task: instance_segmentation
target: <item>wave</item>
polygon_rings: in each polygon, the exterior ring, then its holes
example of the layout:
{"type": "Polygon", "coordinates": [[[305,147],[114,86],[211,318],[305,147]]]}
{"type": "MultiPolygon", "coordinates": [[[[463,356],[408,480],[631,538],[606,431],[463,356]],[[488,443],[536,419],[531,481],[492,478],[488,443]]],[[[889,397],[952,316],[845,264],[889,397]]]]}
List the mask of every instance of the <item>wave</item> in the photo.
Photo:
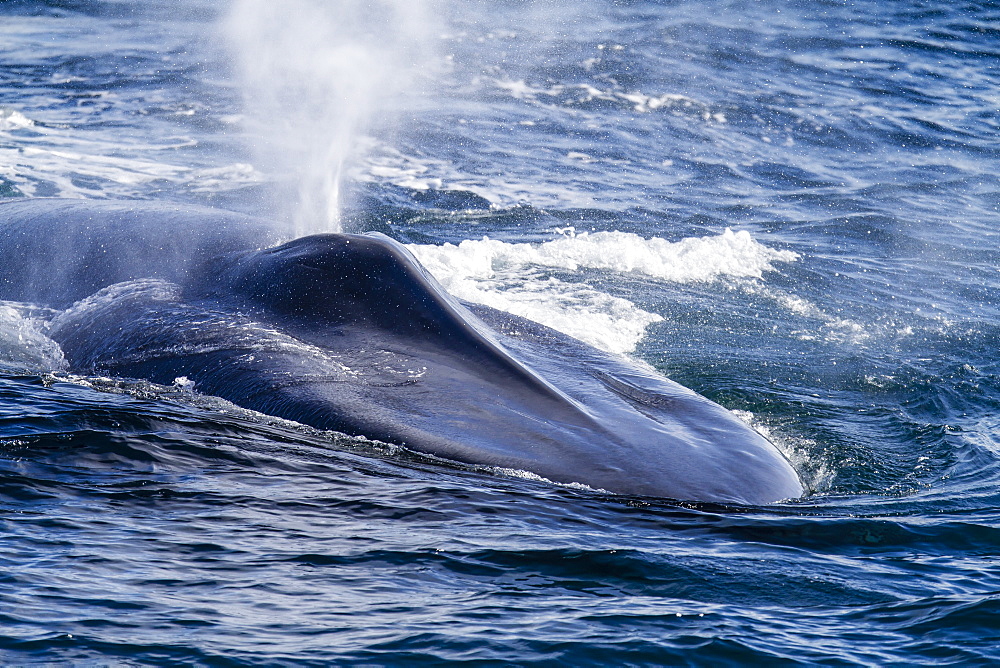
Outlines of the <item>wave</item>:
{"type": "Polygon", "coordinates": [[[543,243],[512,243],[486,237],[441,245],[410,244],[409,248],[447,290],[459,298],[497,308],[540,322],[602,349],[620,354],[633,351],[648,327],[664,317],[647,311],[628,300],[605,293],[583,282],[579,274],[570,280],[552,275],[553,270],[578,274],[583,270],[605,270],[678,283],[709,281],[724,277],[760,279],[764,273],[775,269],[774,263],[795,261],[799,256],[792,251],[772,249],[754,240],[749,232],[727,230],[716,236],[686,238],[675,242],[623,232],[577,232],[572,228],[564,228],[560,237],[543,243]]]}

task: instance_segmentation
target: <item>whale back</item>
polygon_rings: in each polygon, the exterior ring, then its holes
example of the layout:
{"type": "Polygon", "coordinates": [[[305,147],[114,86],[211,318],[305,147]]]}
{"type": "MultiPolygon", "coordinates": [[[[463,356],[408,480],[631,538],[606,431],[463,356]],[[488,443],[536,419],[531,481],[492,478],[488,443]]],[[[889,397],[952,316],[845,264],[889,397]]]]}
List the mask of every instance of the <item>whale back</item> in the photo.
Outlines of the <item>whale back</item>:
{"type": "Polygon", "coordinates": [[[239,253],[202,267],[203,273],[193,278],[192,283],[221,294],[240,294],[274,312],[293,318],[313,320],[320,318],[333,323],[358,324],[409,334],[425,333],[429,336],[446,336],[465,325],[462,309],[398,242],[382,235],[336,234],[319,234],[296,239],[282,245],[257,251],[239,253]]]}
{"type": "Polygon", "coordinates": [[[210,296],[227,301],[242,297],[265,312],[265,319],[281,318],[283,327],[298,334],[328,344],[331,328],[376,340],[394,339],[396,347],[444,354],[490,376],[491,383],[508,382],[566,408],[574,402],[517,359],[499,342],[490,328],[443,289],[404,246],[383,234],[321,234],[299,238],[274,248],[232,254],[201,265],[189,280],[189,297],[210,296]]]}
{"type": "Polygon", "coordinates": [[[271,226],[249,216],[202,207],[153,202],[72,200],[66,199],[22,199],[0,203],[0,236],[3,248],[3,261],[0,265],[0,299],[29,302],[56,308],[63,308],[111,284],[142,278],[157,278],[178,282],[183,281],[192,268],[222,253],[270,246],[280,241],[280,236],[271,226]]]}

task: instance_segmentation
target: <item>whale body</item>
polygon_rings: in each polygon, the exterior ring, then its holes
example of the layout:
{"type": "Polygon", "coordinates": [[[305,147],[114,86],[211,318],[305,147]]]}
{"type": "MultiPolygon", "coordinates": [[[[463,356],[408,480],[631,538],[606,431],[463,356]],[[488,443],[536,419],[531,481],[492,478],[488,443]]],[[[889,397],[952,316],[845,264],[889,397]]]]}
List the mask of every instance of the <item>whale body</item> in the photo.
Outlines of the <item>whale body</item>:
{"type": "Polygon", "coordinates": [[[537,323],[484,306],[460,302],[445,292],[401,244],[378,234],[322,234],[286,241],[262,220],[212,209],[157,203],[37,199],[0,203],[0,298],[58,309],[47,329],[74,372],[143,379],[168,385],[185,376],[202,393],[219,396],[246,408],[316,427],[388,442],[456,462],[530,472],[556,483],[577,483],[608,492],[732,504],[764,504],[800,496],[804,491],[794,469],[776,447],[723,407],[627,359],[601,351],[537,323]]]}

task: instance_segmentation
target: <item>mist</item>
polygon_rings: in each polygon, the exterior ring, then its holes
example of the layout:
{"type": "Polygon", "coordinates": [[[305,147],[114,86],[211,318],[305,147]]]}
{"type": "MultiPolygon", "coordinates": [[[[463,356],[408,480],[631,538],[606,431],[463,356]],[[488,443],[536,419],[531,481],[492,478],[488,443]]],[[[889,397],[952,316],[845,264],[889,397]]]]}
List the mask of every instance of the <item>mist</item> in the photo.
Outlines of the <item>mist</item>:
{"type": "Polygon", "coordinates": [[[288,0],[278,3],[267,0],[236,0],[223,20],[221,32],[243,95],[246,131],[257,166],[279,183],[272,207],[294,235],[340,231],[345,203],[345,173],[364,156],[365,138],[385,136],[406,116],[407,104],[429,84],[437,61],[435,40],[440,31],[432,0],[288,0]]]}

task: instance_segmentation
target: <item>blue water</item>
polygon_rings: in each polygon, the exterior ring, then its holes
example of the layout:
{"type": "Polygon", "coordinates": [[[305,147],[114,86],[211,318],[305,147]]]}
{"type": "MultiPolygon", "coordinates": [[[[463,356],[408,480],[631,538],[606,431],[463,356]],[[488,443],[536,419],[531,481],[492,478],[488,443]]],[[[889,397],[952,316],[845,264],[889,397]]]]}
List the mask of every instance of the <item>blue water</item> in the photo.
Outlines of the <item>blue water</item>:
{"type": "MultiPolygon", "coordinates": [[[[810,490],[805,498],[765,507],[726,507],[614,496],[474,470],[252,414],[184,388],[68,374],[43,338],[4,310],[0,327],[0,663],[109,665],[408,665],[425,663],[671,665],[985,665],[1000,660],[1000,223],[1000,7],[990,2],[513,2],[440,4],[420,31],[420,79],[404,89],[386,82],[346,164],[340,226],[380,230],[411,244],[436,245],[491,237],[515,249],[585,232],[616,231],[675,242],[745,230],[759,246],[795,254],[755,274],[733,270],[672,276],[614,267],[515,267],[482,288],[492,296],[522,293],[581,312],[634,357],[746,417],[786,452],[810,490]],[[649,313],[639,336],[615,339],[616,325],[649,313]]],[[[0,4],[0,195],[151,199],[203,204],[291,220],[299,172],[259,151],[261,125],[281,126],[281,114],[251,120],[244,83],[219,26],[228,10],[207,0],[147,9],[142,2],[9,0],[0,4]]],[[[284,101],[287,118],[342,116],[309,98],[284,101]]],[[[306,127],[318,144],[329,123],[306,127]]]]}

